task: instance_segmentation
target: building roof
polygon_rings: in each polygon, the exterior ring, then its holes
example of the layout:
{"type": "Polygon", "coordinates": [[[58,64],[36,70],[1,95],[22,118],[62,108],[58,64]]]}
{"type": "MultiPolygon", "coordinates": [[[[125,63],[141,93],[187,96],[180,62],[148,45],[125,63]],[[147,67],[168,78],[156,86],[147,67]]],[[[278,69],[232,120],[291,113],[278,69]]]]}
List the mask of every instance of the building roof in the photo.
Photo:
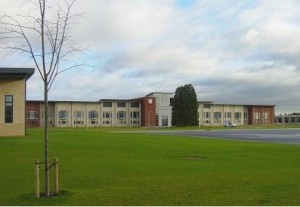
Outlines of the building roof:
{"type": "MultiPolygon", "coordinates": [[[[96,104],[100,102],[95,101],[69,101],[57,100],[59,101],[55,100],[49,100],[48,103],[73,103],[71,104],[75,103],[73,104],[78,103],[92,104],[96,104]]],[[[26,102],[35,103],[44,103],[44,100],[26,100],[26,102]]]]}
{"type": "Polygon", "coordinates": [[[173,93],[165,92],[153,92],[147,95],[146,96],[146,97],[153,96],[155,94],[160,94],[173,95],[173,93]]]}
{"type": "Polygon", "coordinates": [[[5,77],[19,77],[26,78],[26,80],[30,78],[34,73],[35,69],[33,68],[4,68],[0,67],[0,78],[5,77]]]}

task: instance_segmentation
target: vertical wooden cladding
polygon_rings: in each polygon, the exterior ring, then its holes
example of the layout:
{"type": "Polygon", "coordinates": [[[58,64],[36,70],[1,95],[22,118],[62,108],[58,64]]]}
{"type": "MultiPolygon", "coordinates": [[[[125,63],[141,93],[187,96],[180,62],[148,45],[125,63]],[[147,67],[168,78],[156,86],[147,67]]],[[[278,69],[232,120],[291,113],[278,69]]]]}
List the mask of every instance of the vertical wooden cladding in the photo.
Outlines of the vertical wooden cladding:
{"type": "Polygon", "coordinates": [[[141,99],[141,115],[142,113],[141,120],[141,126],[148,127],[155,126],[157,125],[156,116],[156,102],[154,97],[145,97],[141,99]]]}
{"type": "Polygon", "coordinates": [[[26,126],[29,127],[40,127],[40,120],[41,116],[40,111],[40,101],[27,101],[26,104],[26,126]]]}
{"type": "Polygon", "coordinates": [[[262,105],[257,106],[253,105],[254,106],[248,106],[248,113],[249,117],[248,124],[251,125],[273,125],[274,123],[275,113],[275,109],[274,111],[275,106],[268,105],[264,106],[262,105]]]}

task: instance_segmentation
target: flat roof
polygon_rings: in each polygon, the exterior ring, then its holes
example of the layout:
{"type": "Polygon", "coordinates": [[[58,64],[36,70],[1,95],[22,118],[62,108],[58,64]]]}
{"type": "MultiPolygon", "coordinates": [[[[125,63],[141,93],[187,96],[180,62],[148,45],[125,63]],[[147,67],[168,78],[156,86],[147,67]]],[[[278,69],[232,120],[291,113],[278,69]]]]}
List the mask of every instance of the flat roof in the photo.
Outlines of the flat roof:
{"type": "MultiPolygon", "coordinates": [[[[59,101],[54,100],[53,102],[53,100],[49,100],[48,103],[79,103],[92,104],[96,104],[100,102],[94,101],[63,101],[59,100],[59,101]]],[[[26,100],[26,102],[37,103],[44,103],[44,100],[26,100]]]]}
{"type": "Polygon", "coordinates": [[[0,67],[0,78],[5,77],[20,77],[28,79],[34,74],[35,70],[34,68],[18,68],[0,67]]]}
{"type": "Polygon", "coordinates": [[[152,92],[147,95],[146,96],[146,97],[151,96],[155,94],[162,94],[173,95],[173,93],[165,92],[152,92]]]}

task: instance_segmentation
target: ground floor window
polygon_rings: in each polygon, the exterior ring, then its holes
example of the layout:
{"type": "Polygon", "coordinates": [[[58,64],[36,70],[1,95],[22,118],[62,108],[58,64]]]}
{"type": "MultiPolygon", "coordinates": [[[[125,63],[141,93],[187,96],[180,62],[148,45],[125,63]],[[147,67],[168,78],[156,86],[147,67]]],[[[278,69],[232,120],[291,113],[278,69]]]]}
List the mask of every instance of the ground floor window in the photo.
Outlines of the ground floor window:
{"type": "Polygon", "coordinates": [[[162,116],[162,126],[168,126],[168,116],[162,116]]]}
{"type": "Polygon", "coordinates": [[[13,96],[11,95],[6,95],[5,98],[5,123],[13,123],[13,96]]]}
{"type": "Polygon", "coordinates": [[[82,111],[74,111],[74,120],[75,118],[74,124],[84,124],[84,120],[83,122],[84,116],[84,112],[82,111]]]}
{"type": "Polygon", "coordinates": [[[66,125],[64,124],[68,124],[69,112],[66,110],[60,110],[59,113],[59,124],[66,125]]]}
{"type": "Polygon", "coordinates": [[[126,111],[118,111],[117,114],[117,121],[118,119],[117,123],[120,124],[126,124],[126,111]]]}
{"type": "Polygon", "coordinates": [[[221,123],[222,113],[220,112],[214,112],[214,120],[215,118],[214,123],[221,123]]]}

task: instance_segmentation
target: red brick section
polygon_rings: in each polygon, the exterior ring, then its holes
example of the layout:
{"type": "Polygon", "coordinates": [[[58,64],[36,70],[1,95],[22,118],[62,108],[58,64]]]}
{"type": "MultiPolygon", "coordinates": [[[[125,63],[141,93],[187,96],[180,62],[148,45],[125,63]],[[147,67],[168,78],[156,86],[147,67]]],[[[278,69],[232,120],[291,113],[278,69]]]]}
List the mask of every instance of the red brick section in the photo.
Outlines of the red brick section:
{"type": "Polygon", "coordinates": [[[269,106],[249,106],[248,109],[248,124],[251,125],[273,125],[274,123],[275,113],[274,108],[276,107],[272,106],[268,105],[269,106]],[[264,113],[266,112],[269,114],[267,119],[264,119],[264,113]],[[256,120],[255,113],[259,113],[259,116],[256,120]]]}
{"type": "Polygon", "coordinates": [[[26,127],[40,127],[40,102],[30,101],[26,101],[26,127]],[[37,113],[36,119],[29,119],[28,115],[29,111],[36,111],[37,113]]]}
{"type": "Polygon", "coordinates": [[[156,126],[156,102],[154,97],[143,97],[141,100],[141,126],[147,127],[156,126]]]}

